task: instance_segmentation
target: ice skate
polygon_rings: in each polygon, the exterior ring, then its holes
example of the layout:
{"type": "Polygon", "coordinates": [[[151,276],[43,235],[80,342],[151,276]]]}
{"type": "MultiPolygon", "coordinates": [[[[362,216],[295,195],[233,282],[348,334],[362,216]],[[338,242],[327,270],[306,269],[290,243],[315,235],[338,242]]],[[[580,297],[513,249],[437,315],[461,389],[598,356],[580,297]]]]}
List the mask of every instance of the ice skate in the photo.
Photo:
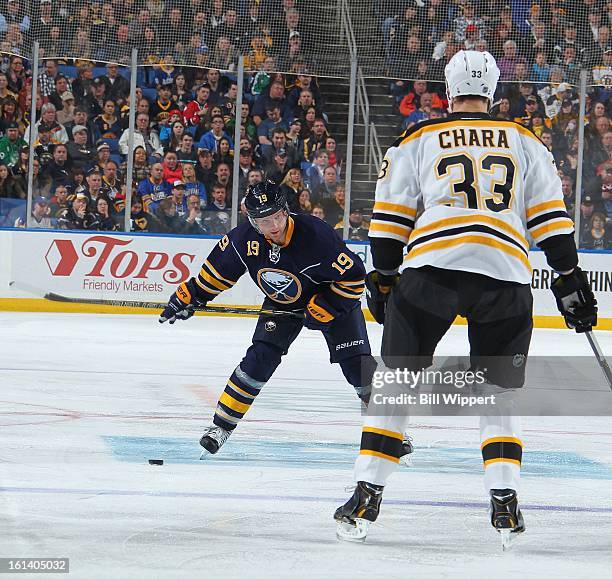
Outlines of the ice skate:
{"type": "Polygon", "coordinates": [[[412,466],[412,453],[414,452],[414,448],[412,442],[412,438],[405,433],[404,434],[404,438],[402,441],[402,450],[400,456],[400,464],[404,466],[412,466]]]}
{"type": "Polygon", "coordinates": [[[211,454],[216,454],[221,447],[227,440],[231,434],[231,431],[226,430],[221,427],[212,424],[211,426],[207,427],[200,440],[200,445],[205,449],[200,456],[200,460],[207,458],[211,454]]]}
{"type": "Polygon", "coordinates": [[[359,481],[352,497],[342,506],[336,510],[334,517],[337,522],[337,528],[336,532],[339,539],[356,542],[361,542],[365,541],[370,523],[377,519],[382,498],[382,492],[384,487],[361,481],[359,481]]]}
{"type": "Polygon", "coordinates": [[[518,506],[516,491],[509,489],[493,489],[490,491],[491,501],[490,511],[491,517],[491,523],[496,530],[500,533],[502,546],[503,551],[508,550],[516,537],[525,530],[524,520],[521,512],[518,506]]]}

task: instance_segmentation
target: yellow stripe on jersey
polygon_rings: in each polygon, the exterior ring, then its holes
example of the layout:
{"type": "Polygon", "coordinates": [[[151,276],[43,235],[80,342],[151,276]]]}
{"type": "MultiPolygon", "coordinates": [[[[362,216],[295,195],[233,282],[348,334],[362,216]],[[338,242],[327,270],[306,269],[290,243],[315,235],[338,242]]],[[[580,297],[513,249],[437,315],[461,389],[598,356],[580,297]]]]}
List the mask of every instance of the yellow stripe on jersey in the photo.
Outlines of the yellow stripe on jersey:
{"type": "Polygon", "coordinates": [[[563,200],[552,200],[527,208],[526,209],[526,216],[528,221],[538,213],[547,212],[553,210],[561,210],[566,211],[566,206],[563,200]]]}
{"type": "Polygon", "coordinates": [[[544,235],[553,232],[557,232],[554,234],[573,233],[574,229],[573,222],[568,218],[557,218],[559,219],[548,221],[535,229],[531,230],[531,234],[536,242],[544,235]]]}
{"type": "Polygon", "coordinates": [[[362,293],[364,289],[363,287],[358,290],[354,290],[350,288],[342,288],[338,287],[335,283],[332,283],[330,287],[333,292],[343,297],[351,299],[360,299],[362,293]]]}
{"type": "Polygon", "coordinates": [[[404,259],[407,261],[424,253],[437,250],[445,250],[451,247],[463,244],[477,244],[482,245],[502,251],[520,261],[526,267],[530,274],[532,270],[526,255],[516,248],[497,240],[475,234],[470,234],[452,239],[448,238],[438,239],[426,242],[421,245],[410,250],[404,259]]]}
{"type": "Polygon", "coordinates": [[[365,281],[363,279],[361,280],[349,281],[341,280],[334,282],[339,285],[346,286],[351,286],[364,285],[365,281]]]}
{"type": "Polygon", "coordinates": [[[206,259],[204,263],[209,270],[217,279],[230,285],[231,286],[235,285],[236,281],[234,280],[230,280],[226,278],[219,274],[219,273],[212,265],[208,259],[206,259]]]}
{"type": "Polygon", "coordinates": [[[412,219],[416,218],[417,210],[403,205],[391,203],[380,201],[376,201],[373,208],[373,213],[380,212],[394,212],[406,215],[412,219]]]}
{"type": "Polygon", "coordinates": [[[413,133],[406,137],[400,142],[400,146],[406,143],[421,137],[426,133],[438,131],[456,127],[483,127],[488,129],[497,128],[505,128],[514,129],[522,135],[535,140],[541,144],[540,139],[527,129],[513,122],[482,120],[465,119],[461,120],[442,122],[420,128],[413,133]]]}
{"type": "Polygon", "coordinates": [[[513,443],[517,444],[522,447],[524,446],[522,442],[519,438],[507,436],[501,436],[499,437],[495,437],[489,438],[485,440],[481,443],[481,451],[487,444],[502,442],[513,443]]]}
{"type": "Polygon", "coordinates": [[[401,238],[405,242],[407,243],[412,229],[407,226],[405,226],[398,224],[381,223],[373,220],[370,225],[369,232],[372,233],[385,233],[392,234],[401,238]]]}
{"type": "Polygon", "coordinates": [[[205,291],[212,294],[220,294],[221,292],[222,291],[208,285],[201,280],[199,274],[199,276],[195,278],[197,284],[205,291]]]}
{"type": "Polygon", "coordinates": [[[202,268],[199,275],[203,281],[222,291],[229,289],[231,286],[219,280],[211,275],[203,268],[202,268]]]}
{"type": "Polygon", "coordinates": [[[476,224],[487,224],[504,231],[509,234],[528,251],[529,246],[524,236],[510,225],[504,221],[491,216],[477,214],[475,215],[468,215],[449,218],[435,221],[424,226],[414,230],[410,238],[411,243],[416,240],[424,234],[455,225],[476,224]]]}
{"type": "Polygon", "coordinates": [[[368,432],[385,436],[397,439],[403,441],[404,437],[401,433],[394,431],[367,426],[362,427],[362,432],[368,432]]]}

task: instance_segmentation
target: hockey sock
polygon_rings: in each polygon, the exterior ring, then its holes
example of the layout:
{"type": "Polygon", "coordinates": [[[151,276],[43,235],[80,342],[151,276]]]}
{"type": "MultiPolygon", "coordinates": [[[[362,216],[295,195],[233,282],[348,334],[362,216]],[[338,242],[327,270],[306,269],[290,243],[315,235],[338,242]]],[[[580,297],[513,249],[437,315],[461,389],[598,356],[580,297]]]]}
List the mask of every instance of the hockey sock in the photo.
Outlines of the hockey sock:
{"type": "Polygon", "coordinates": [[[260,391],[264,384],[253,379],[246,374],[238,367],[229,378],[223,393],[219,399],[213,420],[214,424],[226,430],[231,431],[235,429],[237,425],[246,413],[260,391]]]}

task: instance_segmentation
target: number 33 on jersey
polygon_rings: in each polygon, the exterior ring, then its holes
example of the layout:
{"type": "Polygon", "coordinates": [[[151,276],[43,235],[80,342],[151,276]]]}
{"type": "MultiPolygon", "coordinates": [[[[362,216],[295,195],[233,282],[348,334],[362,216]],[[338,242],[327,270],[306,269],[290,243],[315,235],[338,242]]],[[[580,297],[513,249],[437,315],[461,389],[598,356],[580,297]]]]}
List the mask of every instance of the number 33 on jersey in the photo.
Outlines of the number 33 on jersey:
{"type": "Polygon", "coordinates": [[[469,271],[508,281],[531,283],[531,270],[528,260],[527,231],[537,244],[551,236],[573,232],[573,225],[566,213],[561,194],[561,185],[552,156],[535,135],[517,123],[491,119],[489,115],[477,113],[457,113],[443,119],[424,122],[406,131],[388,151],[378,176],[374,213],[370,229],[370,237],[395,239],[408,245],[405,267],[431,266],[469,271]],[[419,202],[424,209],[415,225],[419,202]]]}

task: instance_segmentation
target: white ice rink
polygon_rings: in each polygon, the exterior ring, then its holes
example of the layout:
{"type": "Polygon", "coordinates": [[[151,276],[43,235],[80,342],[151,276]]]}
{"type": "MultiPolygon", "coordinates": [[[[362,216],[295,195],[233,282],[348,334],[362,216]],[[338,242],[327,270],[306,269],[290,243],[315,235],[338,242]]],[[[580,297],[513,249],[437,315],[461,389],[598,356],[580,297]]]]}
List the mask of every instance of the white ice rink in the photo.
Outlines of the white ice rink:
{"type": "MultiPolygon", "coordinates": [[[[70,578],[156,577],[277,578],[513,577],[612,578],[612,421],[608,418],[524,419],[523,488],[520,496],[528,530],[509,553],[501,553],[498,537],[487,522],[477,418],[414,418],[410,430],[416,447],[412,468],[403,468],[389,480],[380,517],[364,545],[337,542],[332,513],[347,497],[360,434],[359,404],[337,367],[329,366],[324,339],[315,332],[304,331],[243,422],[218,455],[207,461],[198,461],[200,432],[211,420],[217,397],[250,341],[254,319],[198,317],[187,322],[161,326],[153,316],[0,313],[0,557],[70,557],[70,578]],[[148,458],[164,458],[165,466],[149,466],[148,458]]],[[[532,345],[532,354],[590,354],[585,338],[564,330],[538,330],[532,345]]],[[[441,354],[466,354],[465,327],[454,327],[439,348],[441,354]]],[[[375,352],[379,350],[380,326],[367,324],[375,352]]],[[[612,333],[598,332],[603,349],[612,356],[612,333]]]]}

